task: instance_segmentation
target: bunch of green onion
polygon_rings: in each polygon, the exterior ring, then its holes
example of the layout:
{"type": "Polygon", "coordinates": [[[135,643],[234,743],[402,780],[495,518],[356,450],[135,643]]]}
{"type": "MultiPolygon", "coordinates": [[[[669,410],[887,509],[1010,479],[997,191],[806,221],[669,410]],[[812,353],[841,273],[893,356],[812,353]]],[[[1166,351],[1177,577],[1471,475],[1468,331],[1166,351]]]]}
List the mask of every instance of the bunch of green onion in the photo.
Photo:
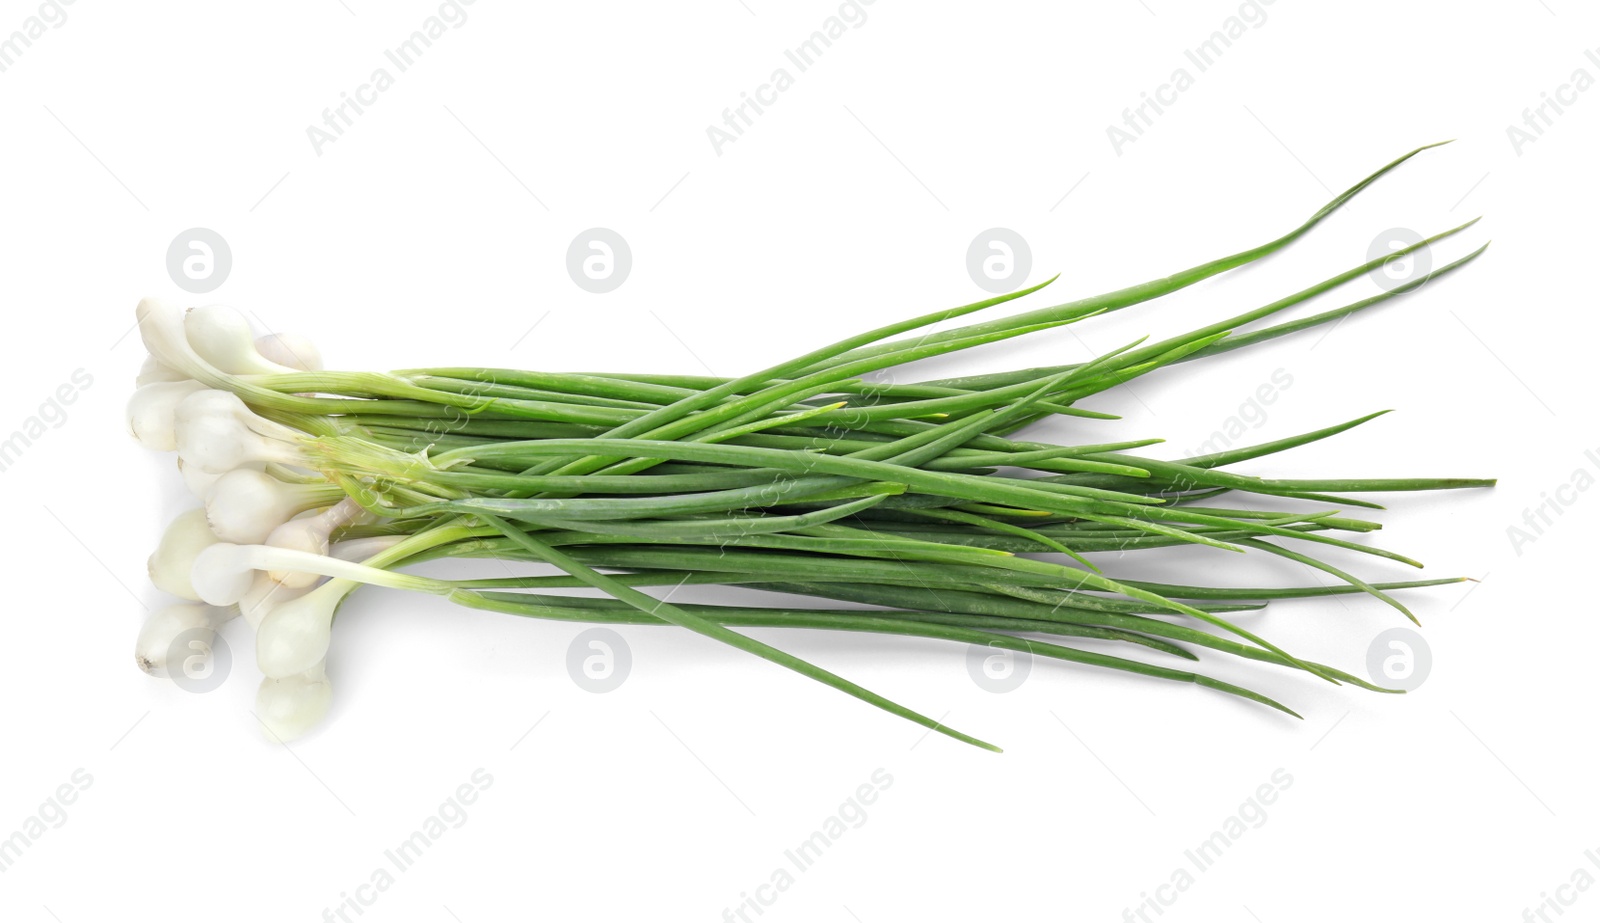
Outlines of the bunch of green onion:
{"type": "Polygon", "coordinates": [[[238,613],[254,625],[262,681],[256,711],[273,736],[288,740],[320,721],[330,702],[326,663],[336,608],[365,584],[439,595],[470,609],[585,623],[672,625],[706,635],[968,744],[996,748],[745,633],[752,627],[821,629],[941,639],[1195,684],[1295,714],[1267,696],[1187,668],[1203,654],[1242,658],[1378,691],[1393,691],[1293,654],[1229,619],[1273,599],[1365,592],[1411,616],[1391,592],[1460,578],[1372,584],[1318,556],[1331,548],[1421,565],[1351,537],[1380,527],[1340,511],[1380,506],[1351,494],[1490,486],[1488,479],[1269,479],[1229,470],[1233,465],[1317,441],[1357,426],[1378,414],[1264,444],[1169,461],[1139,454],[1160,439],[1057,445],[1020,435],[1030,423],[1060,414],[1091,428],[1111,416],[1081,406],[1084,400],[1138,376],[1332,322],[1404,294],[1477,258],[1482,248],[1391,290],[1295,321],[1269,318],[1467,228],[1470,222],[1236,316],[1160,341],[1139,340],[1083,363],[898,385],[865,378],[895,366],[1071,324],[1168,294],[1282,250],[1417,150],[1358,182],[1288,234],[1247,250],[1108,294],[931,332],[926,328],[1025,297],[1050,284],[912,318],[830,344],[742,377],[582,374],[453,367],[375,373],[323,371],[312,345],[298,337],[256,337],[242,317],[228,308],[181,309],[151,298],[138,305],[138,323],[150,356],[129,409],[129,427],[145,446],[176,453],[185,482],[206,504],[171,523],[149,565],[158,588],[188,600],[151,615],[136,644],[139,665],[157,675],[172,667],[174,638],[204,636],[238,613]],[[1096,554],[1188,545],[1277,556],[1337,577],[1334,586],[1263,588],[1170,585],[1102,571],[1096,554]],[[681,604],[668,599],[682,585],[731,585],[807,598],[805,607],[681,604]],[[441,558],[489,558],[540,565],[516,576],[452,581],[405,572],[406,566],[441,558]],[[1302,502],[1303,512],[1253,508],[1250,495],[1302,502]]]}

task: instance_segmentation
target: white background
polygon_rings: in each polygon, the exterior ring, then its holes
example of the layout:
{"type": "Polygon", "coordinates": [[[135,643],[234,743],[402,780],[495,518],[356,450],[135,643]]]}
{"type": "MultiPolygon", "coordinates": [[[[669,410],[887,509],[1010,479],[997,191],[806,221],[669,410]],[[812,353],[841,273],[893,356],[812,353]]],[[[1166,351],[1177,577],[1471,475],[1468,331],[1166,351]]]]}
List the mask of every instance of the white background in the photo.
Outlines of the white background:
{"type": "MultiPolygon", "coordinates": [[[[1600,497],[1582,492],[1542,538],[1515,548],[1506,531],[1581,470],[1598,475],[1591,366],[1597,93],[1586,92],[1519,154],[1506,133],[1600,48],[1600,18],[1577,1],[1276,3],[1203,74],[1183,57],[1240,10],[1231,2],[933,3],[881,0],[720,156],[705,133],[838,7],[825,2],[526,4],[482,0],[319,156],[306,135],[438,6],[326,0],[260,5],[79,1],[0,76],[5,176],[0,249],[10,328],[0,431],[18,429],[77,368],[94,382],[0,478],[11,525],[0,838],[20,829],[78,768],[94,781],[0,878],[4,919],[66,923],[189,916],[271,921],[324,919],[481,766],[494,778],[475,806],[359,917],[362,921],[723,920],[881,767],[894,781],[759,920],[1127,919],[1280,768],[1293,780],[1254,826],[1164,911],[1161,920],[1517,919],[1559,893],[1579,919],[1600,914],[1600,893],[1564,889],[1600,842],[1593,772],[1593,533],[1600,497]],[[708,641],[666,630],[625,629],[634,671],[615,693],[585,693],[564,668],[576,626],[515,620],[379,590],[358,594],[340,616],[330,666],[338,700],[326,725],[288,750],[265,742],[250,714],[258,677],[245,625],[229,626],[232,676],[205,696],[141,675],[129,654],[145,606],[161,605],[143,566],[165,520],[190,504],[171,465],[128,441],[119,418],[143,349],[128,331],[141,294],[237,304],[273,328],[312,334],[334,368],[467,364],[557,369],[741,373],[874,324],[983,297],[965,271],[965,248],[981,229],[1007,226],[1031,242],[1034,282],[1059,271],[1055,300],[1107,291],[1259,243],[1296,225],[1338,190],[1415,145],[1454,137],[1377,185],[1288,253],[1156,303],[939,366],[983,370],[1077,360],[1145,333],[1167,335],[1255,306],[1363,261],[1375,234],[1395,226],[1430,233],[1483,213],[1488,219],[1433,254],[1442,263],[1493,237],[1488,255],[1461,274],[1346,323],[1151,377],[1090,402],[1126,420],[1058,427],[1065,439],[1167,437],[1173,457],[1206,439],[1279,369],[1293,377],[1249,440],[1277,438],[1392,406],[1400,411],[1352,433],[1242,470],[1291,476],[1496,475],[1495,491],[1393,498],[1382,543],[1481,582],[1410,594],[1432,649],[1433,673],[1414,695],[1386,697],[1220,660],[1211,669],[1288,701],[1304,722],[1197,689],[1039,662],[1017,692],[985,693],[956,646],[816,635],[763,637],[1008,749],[1002,756],[970,749],[708,641]],[[230,241],[234,268],[215,294],[186,296],[166,277],[165,252],[177,233],[198,225],[230,241]],[[631,242],[632,276],[606,296],[579,291],[563,266],[569,241],[600,225],[631,242]],[[1195,84],[1119,157],[1105,130],[1183,66],[1195,84]]],[[[1274,606],[1248,623],[1294,650],[1362,673],[1371,640],[1402,620],[1378,603],[1355,597],[1274,606]]],[[[1220,583],[1306,582],[1306,571],[1199,550],[1105,566],[1220,583]]],[[[37,4],[4,0],[0,35],[23,24],[37,4]]],[[[1317,303],[1328,308],[1377,291],[1365,277],[1317,303]]],[[[1369,576],[1403,580],[1402,568],[1341,556],[1369,576]]]]}

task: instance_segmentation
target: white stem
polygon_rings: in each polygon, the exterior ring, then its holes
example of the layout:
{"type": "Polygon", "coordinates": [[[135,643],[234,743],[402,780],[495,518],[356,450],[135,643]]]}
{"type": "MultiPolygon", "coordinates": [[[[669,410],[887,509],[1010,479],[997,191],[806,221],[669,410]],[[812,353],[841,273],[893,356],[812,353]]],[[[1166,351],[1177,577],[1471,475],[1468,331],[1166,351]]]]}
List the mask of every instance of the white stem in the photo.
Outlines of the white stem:
{"type": "Polygon", "coordinates": [[[332,544],[329,554],[342,560],[359,562],[364,561],[384,551],[405,540],[407,536],[397,535],[384,535],[343,541],[332,544]]]}
{"type": "Polygon", "coordinates": [[[239,602],[250,589],[258,571],[291,571],[339,578],[355,583],[365,583],[397,589],[437,592],[446,588],[438,581],[337,559],[328,556],[268,545],[241,545],[219,542],[204,549],[195,559],[191,573],[191,583],[201,599],[214,605],[229,605],[239,602]]]}
{"type": "MultiPolygon", "coordinates": [[[[270,545],[320,555],[327,555],[329,551],[329,537],[334,530],[354,521],[370,516],[354,500],[347,498],[314,516],[292,519],[273,530],[264,543],[270,545]]],[[[313,575],[289,571],[273,570],[269,576],[289,586],[303,586],[315,581],[313,575]]]]}

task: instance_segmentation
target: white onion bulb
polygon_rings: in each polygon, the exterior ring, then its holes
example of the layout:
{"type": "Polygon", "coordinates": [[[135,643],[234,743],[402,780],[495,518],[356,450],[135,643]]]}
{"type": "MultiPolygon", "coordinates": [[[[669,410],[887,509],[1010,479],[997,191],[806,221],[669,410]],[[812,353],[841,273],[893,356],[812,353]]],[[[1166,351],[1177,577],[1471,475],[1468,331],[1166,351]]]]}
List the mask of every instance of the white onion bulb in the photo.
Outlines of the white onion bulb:
{"type": "Polygon", "coordinates": [[[154,356],[147,355],[135,380],[136,388],[142,387],[148,384],[162,382],[171,382],[188,380],[184,374],[164,364],[154,356]]]}
{"type": "Polygon", "coordinates": [[[255,347],[259,354],[267,360],[285,367],[302,371],[317,371],[323,368],[320,352],[310,339],[302,335],[291,333],[276,333],[258,337],[255,341],[255,347]]]}
{"type": "MultiPolygon", "coordinates": [[[[329,551],[329,537],[334,530],[368,514],[351,499],[347,498],[316,515],[292,519],[275,528],[266,540],[266,544],[276,547],[296,550],[318,555],[327,555],[329,551]]],[[[273,570],[269,573],[272,578],[290,587],[307,587],[317,579],[316,575],[302,572],[273,570]]]]}
{"type": "Polygon", "coordinates": [[[318,723],[327,713],[331,704],[331,686],[326,676],[325,661],[321,660],[306,671],[280,678],[264,677],[258,690],[256,701],[256,714],[262,723],[269,739],[283,743],[298,738],[318,723]]]}
{"type": "Polygon", "coordinates": [[[238,603],[250,590],[257,572],[251,559],[250,550],[261,546],[251,545],[240,545],[228,542],[217,542],[200,551],[192,564],[190,578],[195,594],[205,602],[220,606],[238,603]]]}
{"type": "Polygon", "coordinates": [[[211,531],[203,508],[196,508],[179,515],[167,527],[157,547],[148,560],[148,569],[151,580],[160,590],[185,599],[199,602],[200,598],[191,582],[190,575],[195,560],[205,549],[219,541],[211,531]]]}
{"type": "MultiPolygon", "coordinates": [[[[186,486],[192,495],[203,502],[222,475],[205,471],[193,465],[185,465],[181,457],[177,461],[177,466],[186,486]]],[[[237,470],[245,469],[259,471],[263,470],[264,464],[257,462],[243,463],[237,470]]]]}
{"type": "Polygon", "coordinates": [[[189,395],[178,404],[175,415],[177,451],[185,463],[214,474],[223,474],[249,462],[276,462],[288,465],[308,466],[308,461],[294,443],[303,435],[294,430],[263,418],[251,411],[238,396],[226,391],[202,390],[189,395]]]}
{"type": "Polygon", "coordinates": [[[336,606],[353,587],[349,581],[332,580],[298,598],[273,607],[263,618],[256,635],[257,661],[262,673],[269,678],[286,678],[309,670],[325,658],[331,642],[331,624],[336,606]]]}
{"type": "Polygon", "coordinates": [[[164,677],[168,675],[169,653],[175,641],[186,632],[197,632],[192,638],[209,645],[215,636],[216,629],[232,615],[228,611],[200,604],[176,604],[151,612],[147,617],[136,639],[135,648],[136,663],[145,672],[153,676],[164,677]]]}
{"type": "Polygon", "coordinates": [[[279,527],[298,514],[330,501],[330,489],[342,496],[332,485],[290,484],[257,470],[239,468],[222,475],[206,496],[207,515],[213,531],[223,540],[243,544],[260,544],[279,527]]]}
{"type": "Polygon", "coordinates": [[[297,369],[270,361],[257,350],[255,336],[247,319],[235,309],[221,304],[191,308],[184,317],[184,330],[188,343],[201,358],[223,372],[234,375],[287,373],[297,369]]]}
{"type": "Polygon", "coordinates": [[[154,382],[143,385],[135,391],[129,400],[126,411],[127,429],[141,445],[154,451],[170,452],[177,449],[176,426],[176,411],[178,404],[191,395],[205,388],[200,382],[192,380],[154,382]]]}
{"type": "Polygon", "coordinates": [[[183,310],[170,302],[156,298],[144,298],[136,307],[136,315],[142,340],[148,351],[158,362],[185,377],[196,379],[210,386],[220,386],[227,378],[216,367],[207,362],[190,346],[185,332],[183,310]]]}

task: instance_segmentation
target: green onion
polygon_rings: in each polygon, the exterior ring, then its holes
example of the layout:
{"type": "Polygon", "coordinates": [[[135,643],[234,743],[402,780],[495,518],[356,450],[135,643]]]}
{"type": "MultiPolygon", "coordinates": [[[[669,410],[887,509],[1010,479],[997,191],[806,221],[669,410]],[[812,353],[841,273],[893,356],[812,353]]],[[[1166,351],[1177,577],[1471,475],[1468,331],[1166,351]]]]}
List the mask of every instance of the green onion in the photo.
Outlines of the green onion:
{"type": "MultiPolygon", "coordinates": [[[[1363,555],[1419,567],[1418,561],[1365,540],[1380,524],[1345,511],[1382,509],[1359,494],[1487,487],[1493,480],[1461,477],[1271,478],[1233,467],[1335,437],[1386,411],[1254,446],[1176,460],[1147,457],[1158,438],[1052,443],[1020,437],[1032,422],[1064,415],[1089,428],[1116,417],[1083,404],[1114,386],[1373,309],[1472,262],[1482,247],[1392,290],[1303,318],[1258,325],[1365,275],[1395,256],[1442,243],[1474,226],[1471,221],[1237,315],[1159,340],[1140,339],[1086,362],[892,385],[864,379],[872,372],[1056,329],[1156,299],[1280,251],[1423,147],[1365,177],[1288,233],[1251,248],[1115,292],[932,331],[927,328],[1010,304],[1057,281],[861,332],[738,378],[446,367],[381,372],[321,371],[307,342],[254,337],[241,315],[216,307],[188,313],[149,299],[136,312],[151,357],[129,409],[130,430],[151,449],[173,451],[205,506],[178,519],[151,560],[152,579],[175,596],[217,607],[238,606],[257,627],[257,659],[266,677],[257,700],[270,732],[284,740],[311,728],[329,707],[326,659],[338,606],[362,585],[439,595],[465,608],[558,621],[672,626],[700,633],[964,743],[999,749],[743,632],[752,627],[862,632],[988,646],[1208,688],[1294,715],[1287,705],[1203,671],[1207,658],[1235,658],[1379,692],[1396,692],[1293,654],[1230,618],[1278,600],[1363,592],[1416,620],[1392,593],[1456,580],[1371,581],[1324,556],[1363,555]],[[1136,552],[1179,546],[1281,558],[1337,577],[1334,587],[1225,587],[1140,580],[1136,552]],[[802,603],[730,606],[668,601],[683,585],[739,587],[802,598],[802,603]],[[441,558],[496,558],[512,569],[503,577],[451,581],[401,571],[441,558]],[[547,593],[580,587],[596,597],[547,593]]],[[[225,610],[191,606],[158,612],[137,643],[142,666],[162,664],[161,640],[191,625],[210,631],[225,610]]]]}

